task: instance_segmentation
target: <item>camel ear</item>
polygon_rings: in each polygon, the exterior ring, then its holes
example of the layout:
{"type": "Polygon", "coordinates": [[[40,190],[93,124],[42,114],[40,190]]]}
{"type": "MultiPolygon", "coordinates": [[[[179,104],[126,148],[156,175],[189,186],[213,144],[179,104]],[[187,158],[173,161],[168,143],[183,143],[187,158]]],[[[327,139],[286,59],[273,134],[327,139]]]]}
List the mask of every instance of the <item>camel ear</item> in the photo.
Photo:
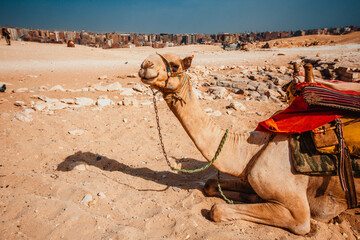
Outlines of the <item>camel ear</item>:
{"type": "Polygon", "coordinates": [[[188,70],[186,69],[190,68],[192,61],[192,60],[194,57],[194,55],[190,56],[192,57],[187,57],[183,59],[182,58],[182,62],[183,70],[188,70]]]}

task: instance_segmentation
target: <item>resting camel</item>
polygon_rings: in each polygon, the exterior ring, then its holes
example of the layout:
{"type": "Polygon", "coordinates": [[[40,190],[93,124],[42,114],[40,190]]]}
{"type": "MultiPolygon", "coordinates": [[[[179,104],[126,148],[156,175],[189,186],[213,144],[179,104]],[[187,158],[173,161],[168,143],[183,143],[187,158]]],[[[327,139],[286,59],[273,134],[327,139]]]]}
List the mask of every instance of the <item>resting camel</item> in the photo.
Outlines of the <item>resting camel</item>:
{"type": "MultiPolygon", "coordinates": [[[[238,180],[221,181],[221,185],[226,196],[241,203],[237,204],[214,204],[210,211],[210,217],[214,221],[244,220],[278,227],[287,229],[296,234],[304,235],[310,231],[310,218],[322,221],[329,221],[348,208],[345,194],[341,187],[337,176],[312,176],[296,174],[293,169],[291,161],[288,135],[277,135],[269,142],[271,134],[255,131],[242,133],[229,132],[227,139],[219,156],[213,164],[215,168],[224,173],[237,177],[238,180]]],[[[162,55],[152,55],[144,60],[139,71],[142,82],[162,92],[164,98],[168,106],[178,119],[197,148],[208,161],[212,159],[224,134],[225,130],[215,124],[213,120],[205,114],[189,83],[189,76],[184,72],[191,66],[192,56],[183,59],[173,54],[166,54],[162,55]]],[[[216,180],[210,178],[205,185],[204,192],[209,196],[220,196],[216,180]]],[[[355,179],[355,185],[359,184],[359,179],[355,179]]]]}

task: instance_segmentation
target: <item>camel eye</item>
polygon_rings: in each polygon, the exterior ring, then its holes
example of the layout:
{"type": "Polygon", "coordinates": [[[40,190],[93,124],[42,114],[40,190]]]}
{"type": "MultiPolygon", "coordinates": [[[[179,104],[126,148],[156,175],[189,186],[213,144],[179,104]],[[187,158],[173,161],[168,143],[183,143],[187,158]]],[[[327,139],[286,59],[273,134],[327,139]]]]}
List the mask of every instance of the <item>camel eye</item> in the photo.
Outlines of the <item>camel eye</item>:
{"type": "Polygon", "coordinates": [[[170,65],[172,69],[173,73],[174,72],[178,71],[179,67],[180,66],[174,63],[170,63],[170,65]]]}

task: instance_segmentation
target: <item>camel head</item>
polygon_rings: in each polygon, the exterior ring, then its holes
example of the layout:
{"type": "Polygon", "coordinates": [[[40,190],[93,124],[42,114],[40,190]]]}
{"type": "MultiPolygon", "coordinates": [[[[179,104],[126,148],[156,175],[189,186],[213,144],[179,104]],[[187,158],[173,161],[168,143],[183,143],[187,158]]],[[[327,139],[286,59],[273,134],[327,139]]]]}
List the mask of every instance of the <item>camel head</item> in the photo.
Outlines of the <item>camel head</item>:
{"type": "Polygon", "coordinates": [[[193,56],[182,59],[178,56],[174,54],[166,54],[162,55],[158,54],[151,55],[144,60],[138,73],[143,83],[147,84],[160,91],[167,94],[174,93],[180,88],[183,80],[183,76],[185,76],[185,72],[191,65],[192,60],[193,56]]]}

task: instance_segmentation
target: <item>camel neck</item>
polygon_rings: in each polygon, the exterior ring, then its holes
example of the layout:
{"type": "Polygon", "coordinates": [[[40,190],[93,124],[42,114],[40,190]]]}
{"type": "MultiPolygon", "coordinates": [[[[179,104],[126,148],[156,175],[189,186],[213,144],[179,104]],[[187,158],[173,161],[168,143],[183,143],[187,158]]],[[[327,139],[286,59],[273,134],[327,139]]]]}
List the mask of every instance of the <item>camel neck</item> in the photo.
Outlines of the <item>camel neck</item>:
{"type": "MultiPolygon", "coordinates": [[[[190,83],[183,86],[176,95],[185,101],[178,100],[169,95],[165,96],[164,97],[170,109],[178,119],[198,149],[209,162],[213,158],[226,130],[220,127],[203,111],[197,96],[194,95],[190,83]]],[[[227,139],[224,145],[223,149],[218,158],[214,163],[213,166],[222,172],[237,176],[241,175],[251,157],[260,149],[262,145],[266,143],[266,137],[268,134],[261,136],[262,133],[258,132],[248,133],[237,133],[229,132],[227,139]]]]}

